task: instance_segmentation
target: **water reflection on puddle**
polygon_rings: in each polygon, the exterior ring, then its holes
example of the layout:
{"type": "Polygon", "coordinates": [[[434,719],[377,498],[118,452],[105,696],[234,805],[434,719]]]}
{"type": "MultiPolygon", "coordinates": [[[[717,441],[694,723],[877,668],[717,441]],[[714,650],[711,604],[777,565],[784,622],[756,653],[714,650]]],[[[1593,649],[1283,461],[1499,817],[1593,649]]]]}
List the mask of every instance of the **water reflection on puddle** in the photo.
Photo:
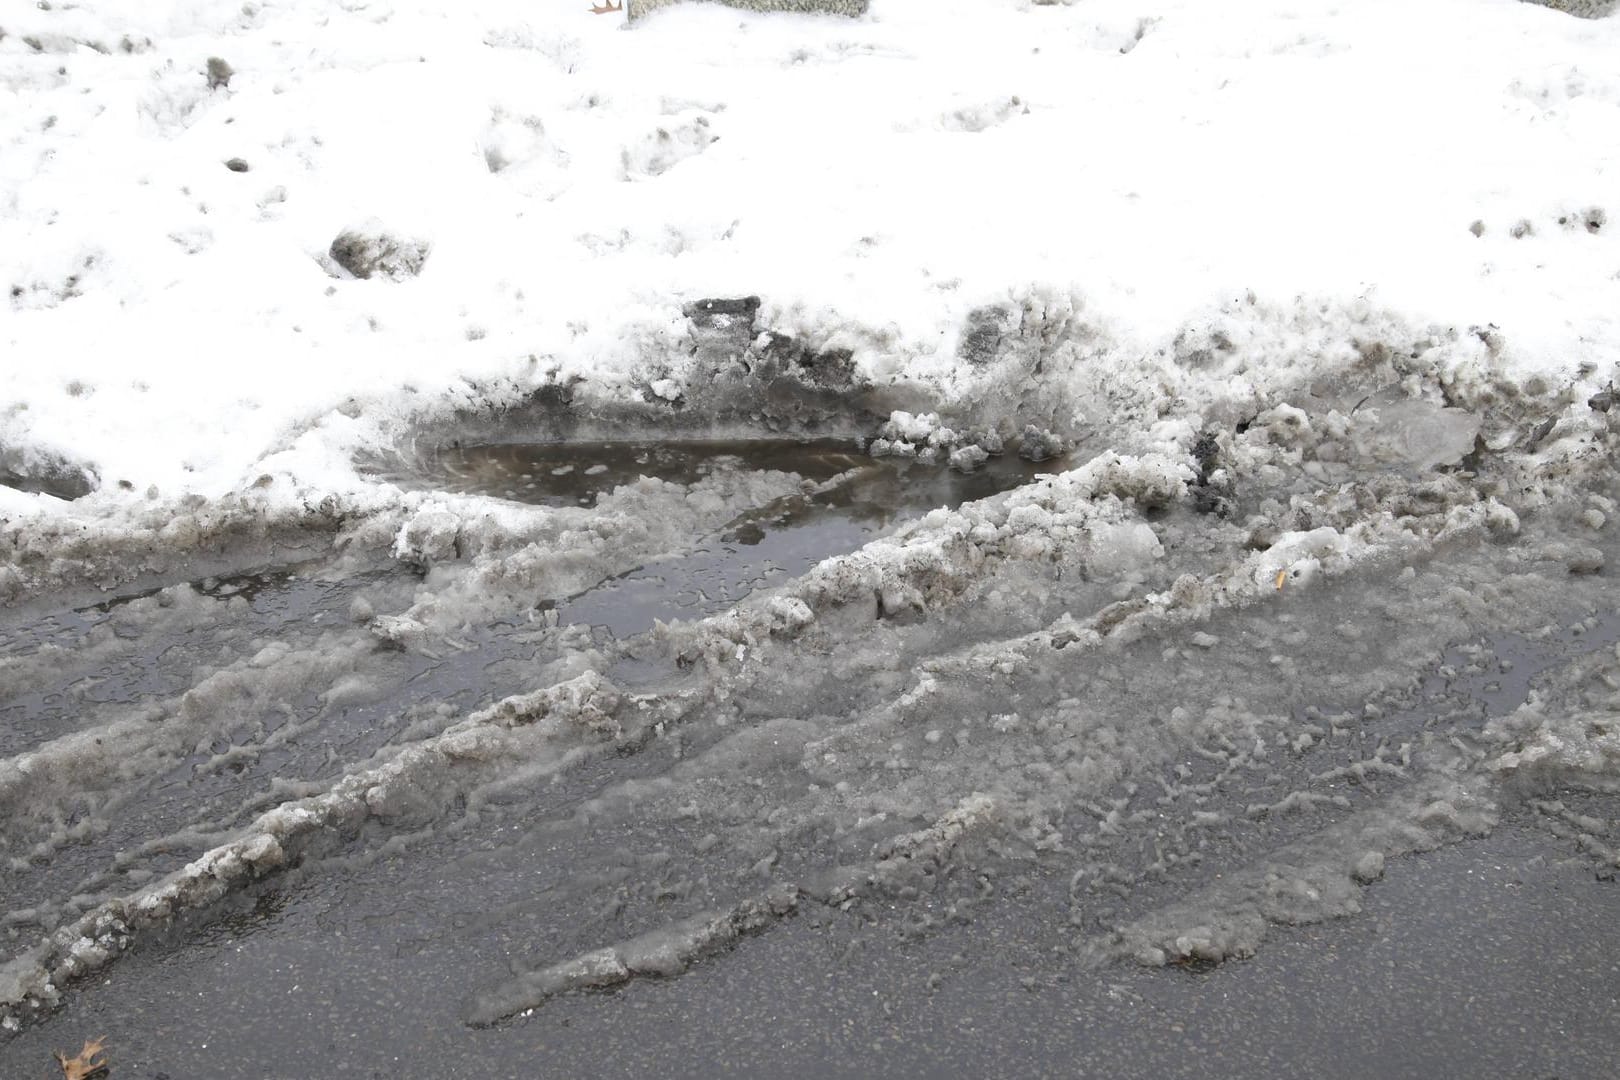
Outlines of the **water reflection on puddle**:
{"type": "Polygon", "coordinates": [[[423,467],[421,478],[437,488],[464,494],[484,494],[532,504],[557,506],[592,505],[598,496],[647,476],[689,485],[722,470],[788,471],[818,482],[872,462],[853,440],[699,440],[656,443],[623,441],[453,446],[439,450],[423,467]]]}
{"type": "Polygon", "coordinates": [[[543,603],[563,624],[585,624],[620,638],[648,631],[656,620],[696,619],[727,609],[753,591],[782,584],[829,557],[853,551],[906,519],[1000,493],[1066,467],[1060,459],[1035,464],[1010,455],[994,457],[970,473],[899,457],[872,458],[855,438],[771,439],[628,440],[448,445],[420,457],[407,469],[377,473],[378,478],[410,488],[490,496],[534,505],[588,508],[616,489],[648,477],[678,484],[693,484],[728,473],[774,471],[803,477],[808,492],[741,515],[718,534],[696,540],[688,552],[642,566],[569,598],[543,603]]]}
{"type": "Polygon", "coordinates": [[[744,517],[717,536],[708,538],[683,555],[652,563],[555,605],[561,622],[601,626],[618,639],[646,631],[658,620],[697,619],[731,607],[755,590],[777,586],[799,576],[826,558],[854,551],[900,523],[942,506],[955,506],[1021,485],[1034,477],[1038,468],[1016,459],[1002,459],[970,476],[931,466],[871,461],[862,471],[819,495],[788,500],[744,517]]]}

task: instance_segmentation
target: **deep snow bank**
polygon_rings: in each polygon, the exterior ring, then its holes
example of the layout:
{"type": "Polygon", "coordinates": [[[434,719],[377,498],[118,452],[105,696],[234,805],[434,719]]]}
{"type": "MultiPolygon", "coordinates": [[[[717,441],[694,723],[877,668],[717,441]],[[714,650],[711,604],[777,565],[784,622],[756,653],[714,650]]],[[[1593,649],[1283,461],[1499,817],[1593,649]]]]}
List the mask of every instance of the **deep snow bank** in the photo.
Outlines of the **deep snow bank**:
{"type": "Polygon", "coordinates": [[[393,507],[398,493],[356,473],[355,454],[395,452],[436,417],[516,406],[557,390],[637,407],[677,401],[719,363],[685,306],[704,297],[762,296],[749,332],[789,339],[803,356],[836,356],[866,407],[966,413],[980,426],[1021,429],[1025,417],[1072,429],[1129,412],[1149,424],[1190,396],[1271,405],[1283,385],[1370,340],[1477,331],[1490,357],[1440,357],[1432,377],[1465,383],[1540,373],[1596,393],[1614,372],[1620,264],[1611,218],[1620,21],[1585,21],[1506,0],[1331,5],[1162,3],[1145,19],[1135,5],[880,1],[861,19],[763,16],[703,5],[675,6],[624,29],[571,3],[270,5],[196,1],[160,10],[113,2],[24,8],[0,23],[0,74],[12,103],[0,121],[0,352],[0,513],[19,552],[102,534],[112,539],[193,514],[291,521],[393,507]],[[353,251],[396,252],[384,273],[355,277],[353,251]]]}

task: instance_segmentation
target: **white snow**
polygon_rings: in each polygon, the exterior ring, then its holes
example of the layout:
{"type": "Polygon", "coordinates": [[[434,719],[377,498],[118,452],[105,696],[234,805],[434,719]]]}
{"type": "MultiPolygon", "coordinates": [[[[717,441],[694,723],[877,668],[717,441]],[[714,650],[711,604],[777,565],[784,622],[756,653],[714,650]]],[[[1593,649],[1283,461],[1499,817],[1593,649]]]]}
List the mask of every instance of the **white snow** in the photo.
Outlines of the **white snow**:
{"type": "Polygon", "coordinates": [[[681,324],[680,303],[705,296],[762,295],[761,324],[854,352],[859,371],[875,379],[908,376],[971,392],[956,346],[969,310],[1010,299],[1078,297],[1117,378],[1177,336],[1220,326],[1244,346],[1247,298],[1294,321],[1242,375],[1258,388],[1346,341],[1357,318],[1501,328],[1503,369],[1608,379],[1620,352],[1620,19],[1582,20],[1517,0],[1163,1],[875,0],[864,19],[755,15],[703,4],[675,5],[629,27],[580,0],[176,0],[12,4],[0,16],[0,458],[85,465],[100,487],[75,504],[0,487],[0,518],[122,516],[193,493],[211,501],[252,487],[265,506],[333,494],[361,506],[390,496],[352,468],[354,451],[394,440],[413,417],[517,396],[561,376],[679,396],[678,372],[645,369],[651,352],[681,324]],[[429,251],[418,277],[334,277],[325,253],[339,232],[370,220],[429,251]],[[235,69],[228,86],[209,88],[205,64],[218,55],[235,69]]]}

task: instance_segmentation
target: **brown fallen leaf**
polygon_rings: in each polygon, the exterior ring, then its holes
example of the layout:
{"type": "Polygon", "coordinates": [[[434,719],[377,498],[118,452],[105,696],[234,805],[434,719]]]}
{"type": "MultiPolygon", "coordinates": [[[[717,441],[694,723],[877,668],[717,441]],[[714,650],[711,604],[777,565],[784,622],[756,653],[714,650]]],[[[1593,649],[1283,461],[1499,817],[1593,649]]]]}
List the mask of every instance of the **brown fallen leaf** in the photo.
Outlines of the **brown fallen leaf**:
{"type": "Polygon", "coordinates": [[[55,1056],[63,1072],[64,1080],[94,1080],[108,1075],[109,1065],[105,1060],[96,1060],[102,1055],[105,1042],[105,1036],[86,1041],[80,1053],[71,1059],[56,1051],[55,1056]]]}
{"type": "Polygon", "coordinates": [[[589,10],[594,14],[601,14],[619,12],[623,10],[622,0],[618,3],[614,3],[613,0],[607,0],[607,2],[602,4],[595,5],[589,10]]]}

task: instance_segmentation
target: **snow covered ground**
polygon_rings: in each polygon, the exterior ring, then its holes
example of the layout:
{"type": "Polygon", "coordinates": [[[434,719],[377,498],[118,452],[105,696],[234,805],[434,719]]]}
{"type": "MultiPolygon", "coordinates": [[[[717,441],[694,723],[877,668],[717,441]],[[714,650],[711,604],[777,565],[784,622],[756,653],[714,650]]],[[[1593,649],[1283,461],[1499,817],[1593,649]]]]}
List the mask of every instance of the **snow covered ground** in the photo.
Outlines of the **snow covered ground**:
{"type": "Polygon", "coordinates": [[[1093,366],[1120,383],[1258,397],[1388,326],[1495,327],[1490,372],[1541,371],[1601,386],[1620,359],[1619,213],[1620,20],[1581,20],[1517,0],[1331,3],[1085,0],[877,0],[866,18],[764,17],[709,5],[678,6],[627,26],[574,0],[85,3],[15,7],[0,24],[0,286],[0,464],[24,479],[83,471],[94,492],[76,504],[0,487],[0,511],[10,521],[130,515],[246,493],[253,513],[336,496],[355,508],[391,498],[355,474],[354,452],[395,443],[413,420],[471,404],[512,402],[542,386],[581,378],[610,396],[668,392],[692,374],[679,342],[682,302],[708,296],[763,296],[762,325],[822,347],[848,347],[863,379],[923,383],[946,399],[975,392],[960,350],[971,311],[1011,303],[1059,334],[1083,322],[1093,366]],[[369,223],[428,252],[417,277],[354,280],[327,259],[340,232],[369,223]],[[1178,339],[1269,337],[1270,355],[1194,368],[1174,362],[1178,339]],[[210,80],[214,56],[235,74],[210,80]]]}
{"type": "MultiPolygon", "coordinates": [[[[1508,0],[1406,2],[875,0],[860,19],[764,15],[679,3],[629,25],[578,0],[49,3],[0,16],[0,1072],[87,1014],[154,1071],[225,1076],[219,1044],[176,1048],[175,966],[216,986],[201,1028],[255,1027],[259,987],[282,989],[308,1045],[230,1059],[243,1073],[368,1032],[339,1064],[384,1066],[376,1047],[423,1051],[439,1076],[475,1046],[497,1075],[580,1013],[618,1025],[617,996],[572,994],[885,937],[918,943],[924,999],[976,949],[1019,956],[1019,979],[1110,995],[1114,973],[1250,958],[1277,930],[1357,914],[1389,864],[1489,842],[1588,881],[1620,870],[1620,590],[1620,389],[1620,23],[1508,0]],[[359,972],[372,981],[309,1004],[310,969],[325,987],[359,972]]],[[[1573,1076],[1620,1041],[1619,1030],[1549,1058],[1573,1076]]]]}

